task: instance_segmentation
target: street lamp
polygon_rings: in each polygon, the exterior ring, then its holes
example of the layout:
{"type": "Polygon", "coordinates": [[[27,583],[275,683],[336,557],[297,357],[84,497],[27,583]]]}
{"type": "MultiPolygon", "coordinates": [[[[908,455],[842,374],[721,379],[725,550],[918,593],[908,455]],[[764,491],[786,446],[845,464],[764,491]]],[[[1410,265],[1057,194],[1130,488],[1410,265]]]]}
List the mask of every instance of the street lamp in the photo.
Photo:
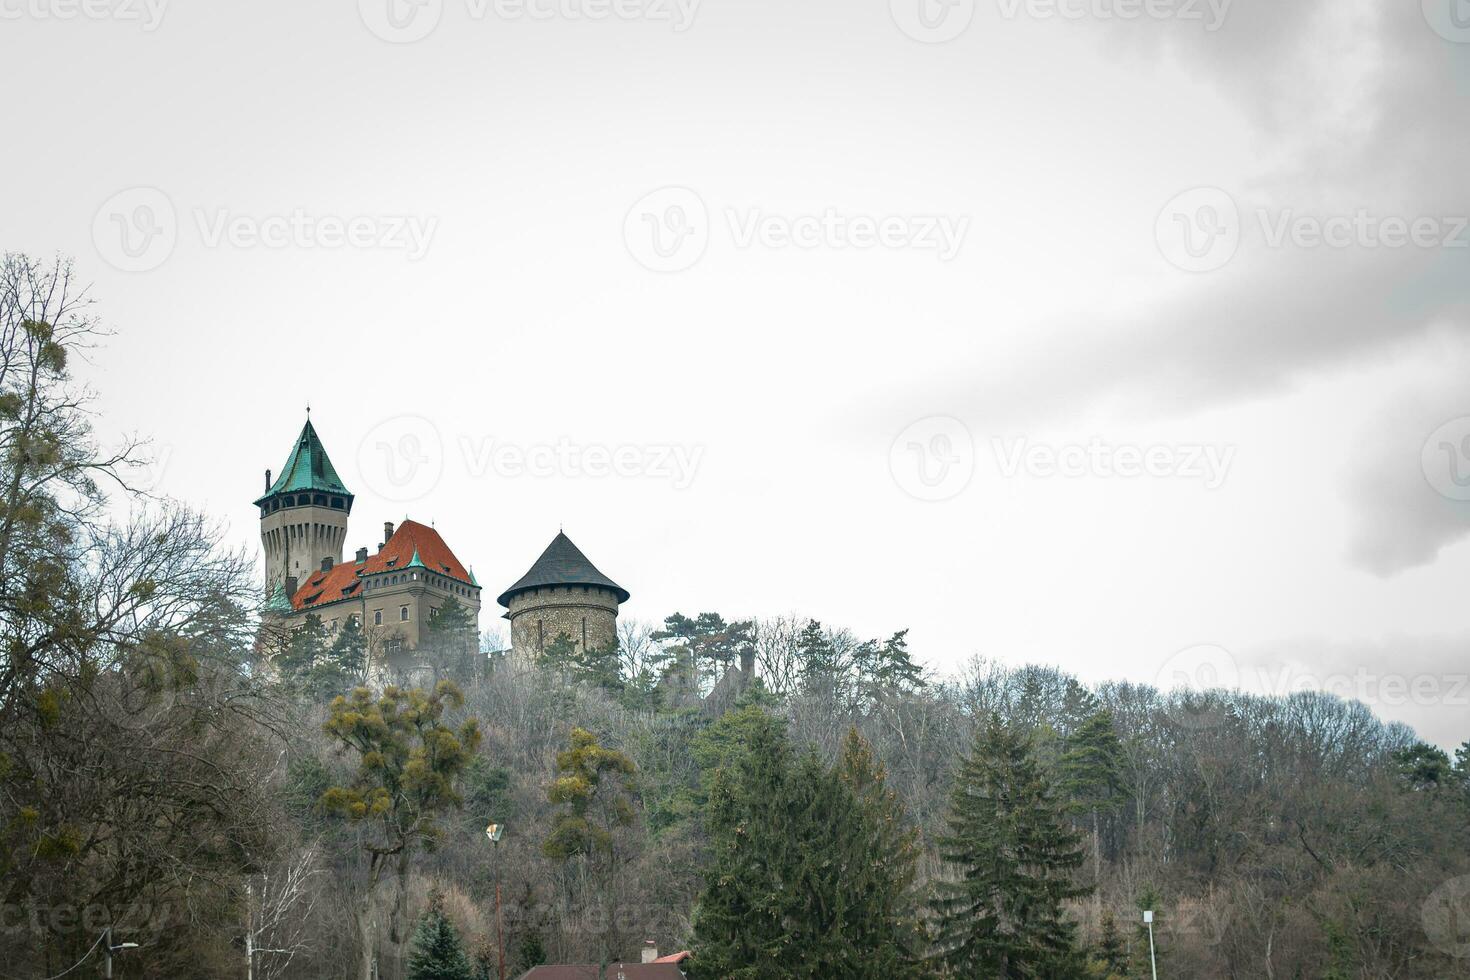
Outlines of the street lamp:
{"type": "Polygon", "coordinates": [[[1157,973],[1154,943],[1153,931],[1152,927],[1154,914],[1152,910],[1145,910],[1143,913],[1143,921],[1147,925],[1150,944],[1150,953],[1151,969],[1153,980],[1157,980],[1157,973]]]}
{"type": "Polygon", "coordinates": [[[497,959],[499,980],[505,980],[504,948],[501,903],[500,862],[498,856],[498,846],[504,834],[505,825],[500,823],[490,823],[486,829],[486,835],[492,844],[495,855],[494,861],[495,867],[495,894],[497,941],[497,959]]]}
{"type": "Polygon", "coordinates": [[[110,979],[113,975],[112,966],[112,957],[115,952],[139,948],[138,943],[126,942],[114,945],[112,941],[112,930],[109,926],[104,932],[103,944],[105,968],[105,977],[110,979]]]}

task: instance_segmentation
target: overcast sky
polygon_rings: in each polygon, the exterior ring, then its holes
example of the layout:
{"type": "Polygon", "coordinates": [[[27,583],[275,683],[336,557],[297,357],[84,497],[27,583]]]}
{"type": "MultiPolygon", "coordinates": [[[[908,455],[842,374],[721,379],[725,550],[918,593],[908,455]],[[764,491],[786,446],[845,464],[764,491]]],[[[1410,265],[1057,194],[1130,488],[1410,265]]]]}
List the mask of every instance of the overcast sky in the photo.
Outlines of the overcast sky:
{"type": "Polygon", "coordinates": [[[560,526],[633,596],[624,616],[805,614],[871,636],[909,627],[913,649],[939,671],[972,656],[1055,664],[1088,678],[1198,684],[1214,675],[1258,691],[1320,685],[1354,695],[1446,747],[1470,736],[1470,230],[1470,5],[1454,0],[456,0],[225,4],[192,0],[0,0],[0,63],[11,80],[0,223],[8,249],[72,255],[114,336],[86,368],[106,438],[137,431],[155,439],[157,489],[217,513],[241,544],[258,545],[252,499],[289,451],[307,406],[356,503],[348,549],[377,542],[383,520],[432,520],[492,596],[524,572],[560,526]]]}

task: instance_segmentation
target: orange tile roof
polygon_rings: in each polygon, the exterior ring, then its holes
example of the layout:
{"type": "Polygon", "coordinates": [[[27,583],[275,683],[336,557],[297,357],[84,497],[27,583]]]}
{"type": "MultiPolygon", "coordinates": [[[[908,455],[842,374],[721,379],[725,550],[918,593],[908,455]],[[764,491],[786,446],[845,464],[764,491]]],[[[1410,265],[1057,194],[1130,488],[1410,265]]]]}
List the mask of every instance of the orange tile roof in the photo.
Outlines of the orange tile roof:
{"type": "Polygon", "coordinates": [[[291,598],[292,608],[299,610],[321,606],[340,600],[360,598],[361,593],[361,577],[374,574],[407,569],[413,564],[415,553],[422,567],[478,588],[470,573],[457,558],[435,528],[406,519],[383,547],[360,565],[353,561],[344,561],[325,572],[317,571],[306,579],[291,598]]]}

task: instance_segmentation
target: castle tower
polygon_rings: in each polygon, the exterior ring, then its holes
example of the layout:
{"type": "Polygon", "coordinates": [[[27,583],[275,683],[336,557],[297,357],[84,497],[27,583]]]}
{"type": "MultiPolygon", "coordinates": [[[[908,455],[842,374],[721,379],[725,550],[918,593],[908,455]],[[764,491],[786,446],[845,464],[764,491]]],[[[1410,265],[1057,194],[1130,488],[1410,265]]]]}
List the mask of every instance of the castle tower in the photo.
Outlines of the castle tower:
{"type": "Polygon", "coordinates": [[[564,533],[559,533],[528,572],[497,599],[508,610],[504,617],[510,621],[512,649],[519,655],[539,656],[561,635],[565,634],[580,650],[605,650],[616,643],[616,620],[620,604],[628,600],[630,594],[598,570],[564,533]]]}
{"type": "Polygon", "coordinates": [[[309,418],[278,477],[272,482],[270,470],[265,471],[265,494],[253,503],[260,509],[262,542],[265,555],[265,593],[271,597],[279,590],[288,596],[295,593],[297,582],[341,562],[353,496],[339,479],[309,418]]]}

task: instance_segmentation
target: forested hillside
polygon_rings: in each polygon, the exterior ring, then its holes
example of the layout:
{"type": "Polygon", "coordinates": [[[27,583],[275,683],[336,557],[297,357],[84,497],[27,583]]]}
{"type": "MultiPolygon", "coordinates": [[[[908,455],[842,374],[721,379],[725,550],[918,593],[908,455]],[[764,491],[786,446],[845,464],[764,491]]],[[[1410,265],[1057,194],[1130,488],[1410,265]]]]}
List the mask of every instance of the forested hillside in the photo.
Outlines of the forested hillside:
{"type": "Polygon", "coordinates": [[[417,668],[383,668],[360,635],[261,629],[253,557],[224,550],[215,518],[129,490],[130,461],[147,447],[101,450],[68,367],[96,330],[59,270],[10,257],[0,287],[0,503],[0,868],[5,914],[0,976],[98,975],[100,936],[112,929],[116,976],[496,976],[498,882],[509,975],[537,963],[636,959],[643,942],[692,951],[698,977],[1149,976],[1142,909],[1153,909],[1160,977],[1448,978],[1469,969],[1470,744],[1452,759],[1357,704],[1310,692],[1279,698],[1169,693],[1126,682],[1089,687],[1054,669],[964,658],[964,650],[910,650],[905,632],[870,639],[802,618],[670,613],[656,624],[622,623],[619,647],[585,656],[559,643],[538,663],[476,648],[460,613],[445,613],[417,668]]]}

